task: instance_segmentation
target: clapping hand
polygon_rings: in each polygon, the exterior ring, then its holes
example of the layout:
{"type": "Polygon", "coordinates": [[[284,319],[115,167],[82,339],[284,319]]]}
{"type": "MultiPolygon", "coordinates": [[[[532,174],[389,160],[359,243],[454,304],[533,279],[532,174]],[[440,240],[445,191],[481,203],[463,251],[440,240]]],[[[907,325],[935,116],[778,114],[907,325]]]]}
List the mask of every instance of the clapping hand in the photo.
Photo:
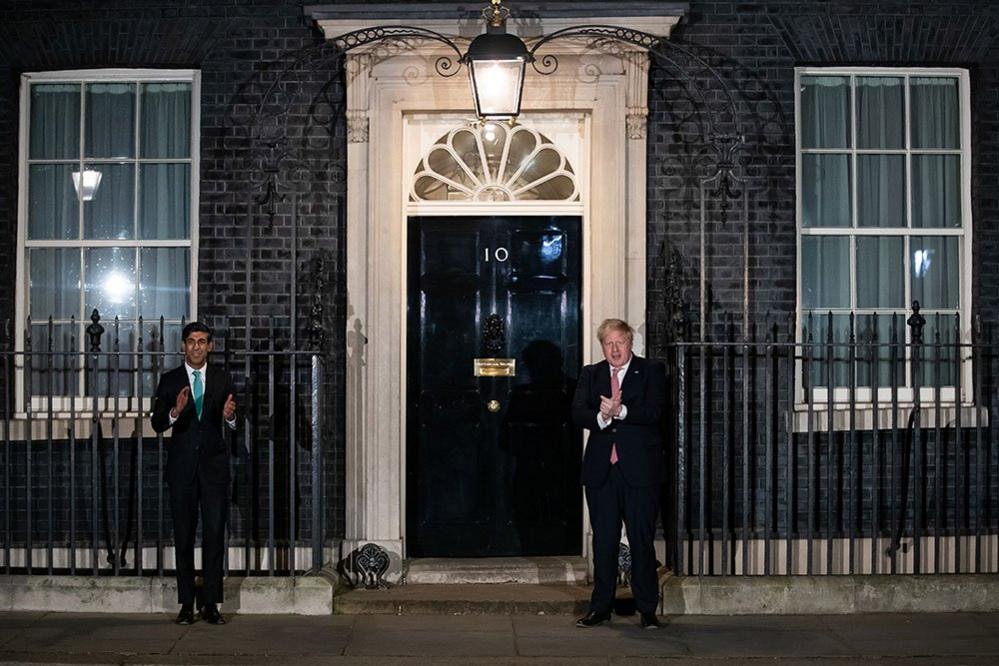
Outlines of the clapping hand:
{"type": "Polygon", "coordinates": [[[611,397],[601,395],[601,399],[600,412],[604,420],[608,420],[619,415],[621,408],[621,392],[620,389],[612,393],[611,397]]]}
{"type": "Polygon", "coordinates": [[[171,417],[175,419],[178,418],[186,406],[190,395],[190,387],[185,386],[177,395],[173,409],[171,411],[171,417]]]}
{"type": "Polygon", "coordinates": [[[224,405],[223,414],[224,420],[228,422],[234,419],[236,411],[236,403],[231,392],[227,397],[226,401],[224,405]]]}

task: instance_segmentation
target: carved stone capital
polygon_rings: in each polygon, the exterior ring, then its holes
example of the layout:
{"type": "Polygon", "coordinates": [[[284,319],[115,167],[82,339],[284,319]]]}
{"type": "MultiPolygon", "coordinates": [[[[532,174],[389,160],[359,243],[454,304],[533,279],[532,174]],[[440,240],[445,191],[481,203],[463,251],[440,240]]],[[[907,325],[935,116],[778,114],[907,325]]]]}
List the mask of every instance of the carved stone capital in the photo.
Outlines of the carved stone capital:
{"type": "Polygon", "coordinates": [[[369,139],[369,121],[368,114],[364,111],[347,111],[347,139],[348,143],[367,143],[369,139]]]}
{"type": "Polygon", "coordinates": [[[647,139],[647,118],[648,114],[647,110],[629,110],[629,112],[626,117],[626,121],[627,135],[629,139],[638,140],[647,139]]]}

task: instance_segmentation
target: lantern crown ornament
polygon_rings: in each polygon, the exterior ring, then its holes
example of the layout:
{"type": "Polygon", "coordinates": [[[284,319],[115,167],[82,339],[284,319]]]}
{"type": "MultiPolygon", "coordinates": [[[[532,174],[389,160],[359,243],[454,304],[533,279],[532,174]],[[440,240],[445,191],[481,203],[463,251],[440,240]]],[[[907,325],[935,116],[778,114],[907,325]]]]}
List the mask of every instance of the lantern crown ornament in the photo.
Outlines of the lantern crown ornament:
{"type": "Polygon", "coordinates": [[[534,60],[522,39],[506,32],[506,23],[511,11],[502,5],[502,0],[491,0],[491,4],[483,9],[483,16],[486,21],[486,31],[471,42],[461,61],[468,69],[470,82],[477,115],[483,119],[499,120],[516,118],[520,111],[526,65],[534,60]]]}

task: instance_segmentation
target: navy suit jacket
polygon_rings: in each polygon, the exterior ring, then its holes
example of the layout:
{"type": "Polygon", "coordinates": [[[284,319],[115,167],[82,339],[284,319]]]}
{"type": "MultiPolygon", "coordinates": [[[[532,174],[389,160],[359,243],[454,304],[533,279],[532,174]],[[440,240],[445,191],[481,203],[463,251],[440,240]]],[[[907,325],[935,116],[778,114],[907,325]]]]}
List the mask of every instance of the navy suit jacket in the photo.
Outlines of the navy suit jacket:
{"type": "MultiPolygon", "coordinates": [[[[203,401],[202,419],[197,417],[193,395],[189,397],[187,404],[172,426],[172,434],[167,450],[166,481],[171,484],[187,484],[193,481],[196,471],[207,483],[229,483],[229,452],[226,443],[223,410],[228,395],[234,393],[231,378],[224,370],[206,364],[206,390],[203,401]]],[[[184,364],[162,375],[156,393],[151,421],[154,430],[159,434],[170,428],[169,413],[175,404],[177,394],[185,387],[190,387],[186,368],[184,364]]]]}
{"type": "Polygon", "coordinates": [[[627,409],[626,419],[613,421],[604,429],[600,429],[597,419],[602,395],[611,397],[610,366],[606,360],[583,367],[572,404],[572,418],[576,425],[591,430],[582,465],[582,483],[587,486],[598,487],[604,483],[609,472],[612,445],[616,445],[619,468],[626,483],[632,487],[650,486],[662,483],[665,475],[665,464],[663,454],[662,425],[663,409],[666,399],[665,371],[662,364],[633,355],[626,377],[622,381],[622,403],[627,409]]]}

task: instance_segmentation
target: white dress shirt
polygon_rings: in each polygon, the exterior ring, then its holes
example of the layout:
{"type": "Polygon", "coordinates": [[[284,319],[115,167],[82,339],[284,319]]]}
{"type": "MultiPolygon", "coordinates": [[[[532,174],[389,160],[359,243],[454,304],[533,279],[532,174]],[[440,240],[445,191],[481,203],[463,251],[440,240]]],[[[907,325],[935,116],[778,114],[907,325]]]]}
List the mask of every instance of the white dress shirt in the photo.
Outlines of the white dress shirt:
{"type": "MultiPolygon", "coordinates": [[[[613,420],[622,420],[626,418],[627,414],[627,409],[625,405],[621,404],[619,414],[605,421],[602,413],[598,410],[597,417],[597,423],[601,430],[609,426],[613,420]]],[[[633,356],[629,356],[628,361],[620,367],[617,375],[620,389],[623,390],[623,384],[633,356]]],[[[614,371],[612,366],[609,369],[610,372],[614,371]]]]}
{"type": "MultiPolygon", "coordinates": [[[[200,368],[194,368],[185,362],[184,365],[187,373],[189,385],[192,389],[192,394],[188,400],[193,400],[194,371],[199,371],[203,392],[203,396],[207,394],[207,363],[200,368]]],[[[168,414],[169,424],[171,427],[180,416],[173,417],[173,406],[168,414]]],[[[225,422],[232,430],[237,427],[235,415],[231,420],[225,422]]]]}

